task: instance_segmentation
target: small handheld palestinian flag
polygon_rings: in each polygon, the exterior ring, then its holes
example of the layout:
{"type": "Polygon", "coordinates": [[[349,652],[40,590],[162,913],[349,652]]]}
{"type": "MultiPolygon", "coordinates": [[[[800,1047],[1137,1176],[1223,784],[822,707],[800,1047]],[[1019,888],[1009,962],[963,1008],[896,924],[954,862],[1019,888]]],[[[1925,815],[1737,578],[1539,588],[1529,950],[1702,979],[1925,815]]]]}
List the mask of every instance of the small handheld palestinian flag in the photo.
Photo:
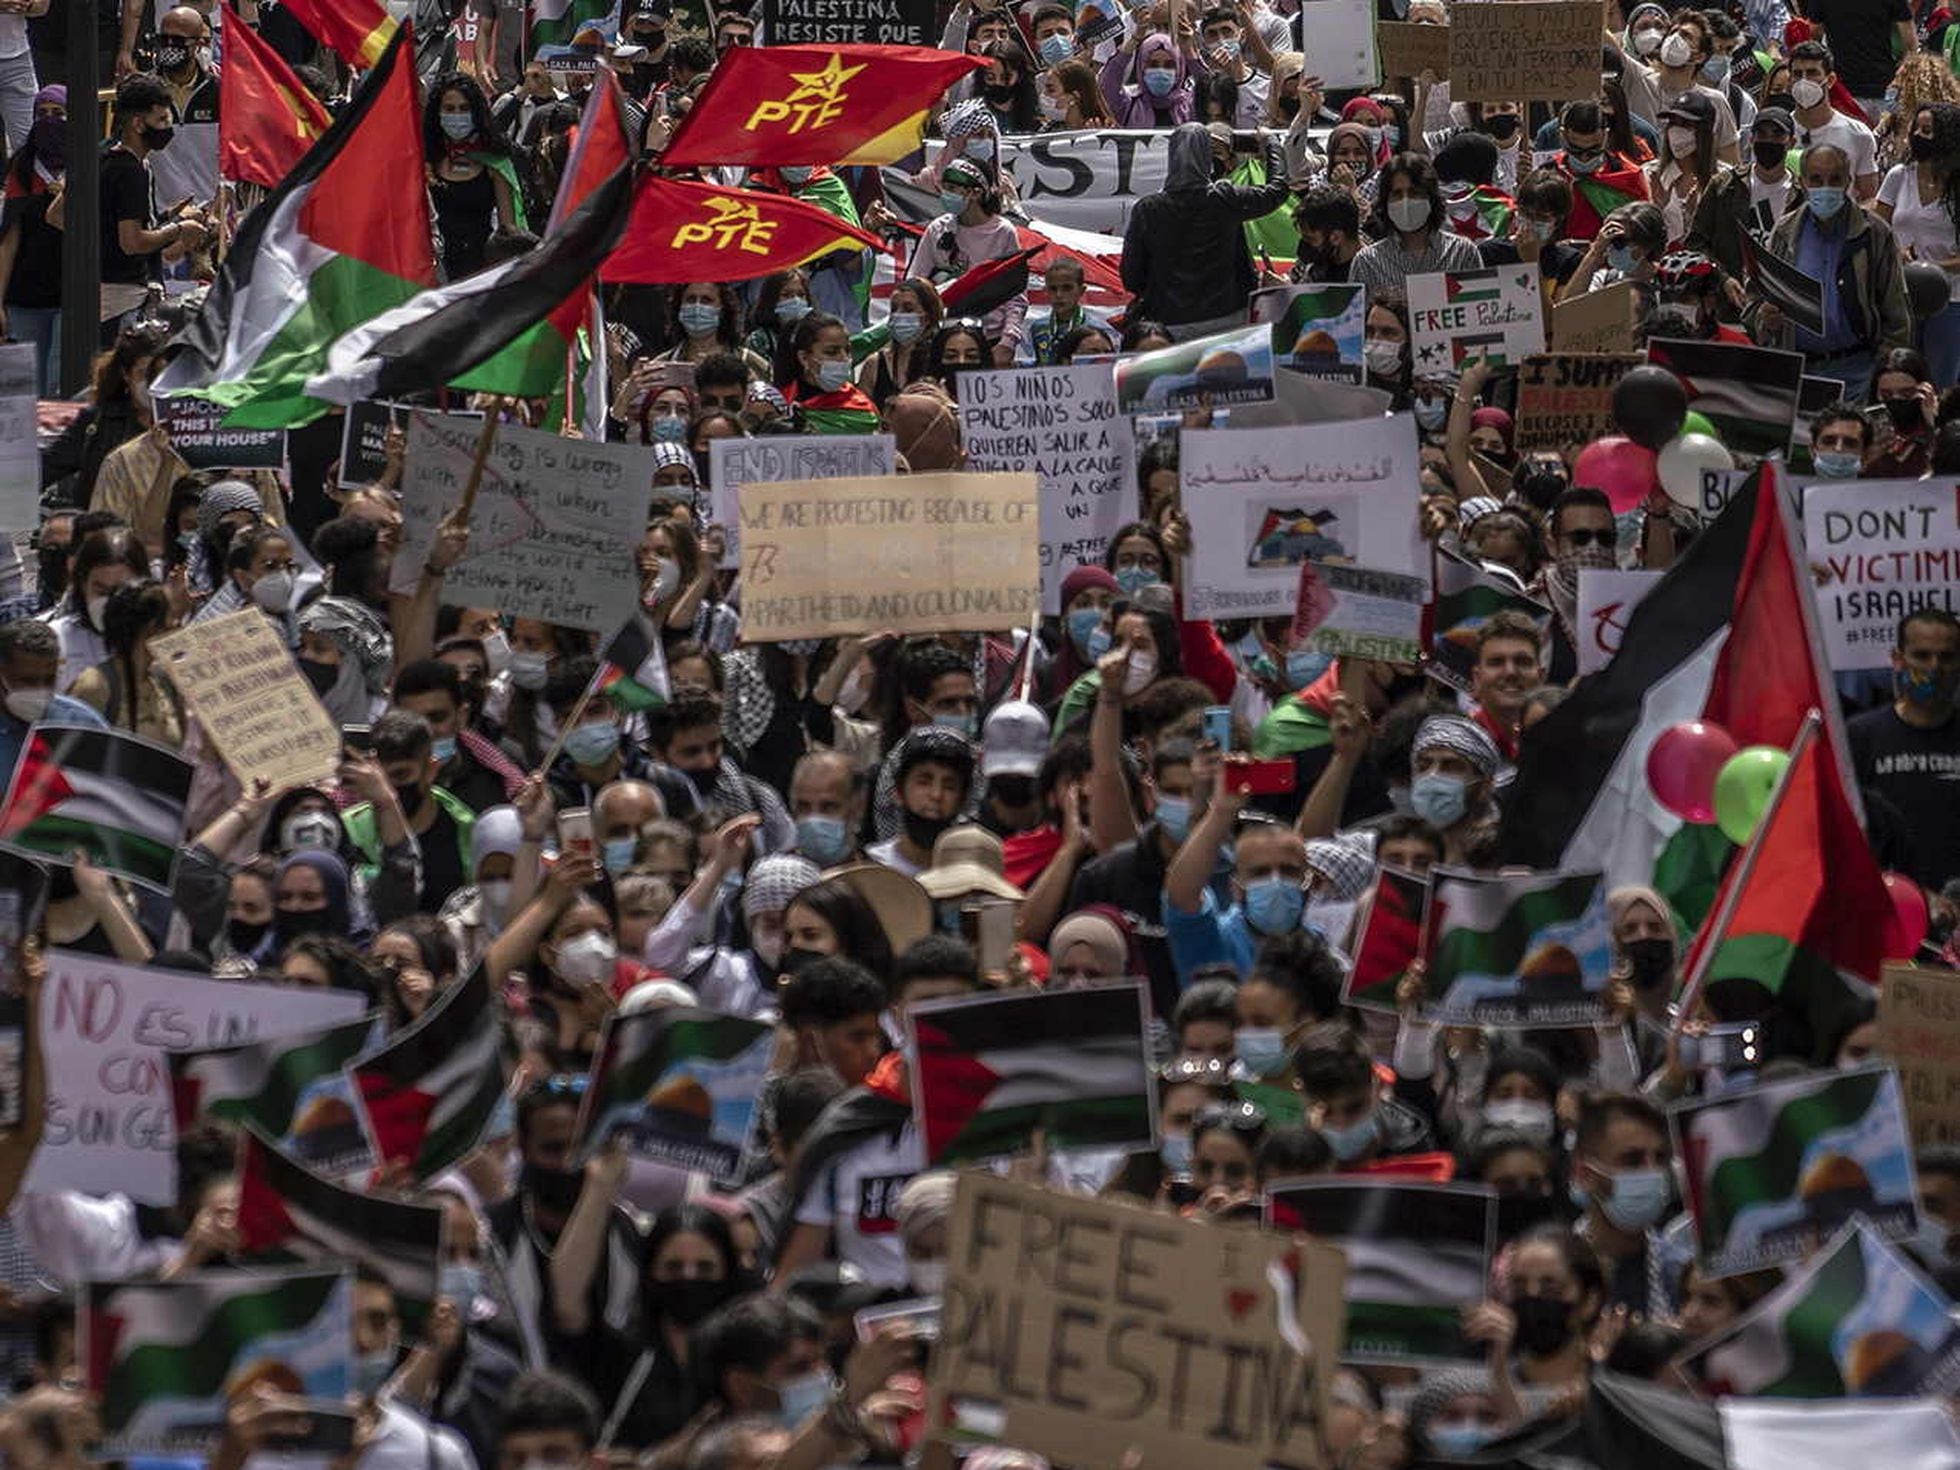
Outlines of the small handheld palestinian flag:
{"type": "Polygon", "coordinates": [[[639,608],[602,649],[598,688],[623,712],[644,712],[668,703],[671,693],[662,642],[655,627],[639,608]]]}
{"type": "Polygon", "coordinates": [[[240,1149],[240,1193],[237,1217],[242,1252],[249,1257],[287,1261],[352,1262],[368,1269],[392,1286],[404,1321],[419,1322],[438,1296],[444,1215],[442,1209],[364,1193],[335,1183],[306,1168],[248,1125],[240,1149]]]}
{"type": "Polygon", "coordinates": [[[1421,929],[1430,886],[1424,877],[1391,866],[1380,867],[1359,920],[1354,957],[1342,998],[1345,1004],[1393,1013],[1397,1008],[1396,993],[1400,983],[1421,952],[1421,929]]]}
{"type": "Polygon", "coordinates": [[[469,977],[440,996],[416,1023],[394,1037],[386,1047],[351,1069],[378,1156],[389,1164],[406,1161],[411,1178],[421,1183],[473,1152],[509,1080],[497,1009],[486,971],[481,965],[469,977]]]}
{"type": "Polygon", "coordinates": [[[1524,1026],[1571,1026],[1599,1021],[1611,965],[1611,939],[1602,874],[1553,872],[1489,876],[1441,868],[1434,871],[1425,928],[1431,1015],[1446,1022],[1524,1026]]]}
{"type": "Polygon", "coordinates": [[[343,1069],[369,1048],[380,1033],[375,1015],[346,1024],[302,1035],[277,1038],[235,1047],[169,1054],[178,1132],[202,1116],[238,1125],[252,1124],[308,1166],[338,1174],[373,1168],[376,1159],[362,1126],[359,1107],[343,1069]]]}
{"type": "Polygon", "coordinates": [[[636,1155],[707,1173],[717,1181],[734,1182],[742,1159],[751,1150],[757,1119],[756,1102],[774,1051],[775,1035],[772,1025],[695,1007],[669,1007],[610,1018],[582,1107],[579,1135],[587,1154],[622,1133],[636,1155]]]}
{"type": "Polygon", "coordinates": [[[282,1393],[339,1400],[351,1386],[353,1356],[351,1276],[339,1271],[224,1270],[192,1274],[168,1281],[85,1282],[79,1307],[77,1352],[98,1407],[104,1438],[95,1451],[103,1457],[207,1454],[218,1445],[230,1401],[261,1384],[282,1393]]]}
{"type": "Polygon", "coordinates": [[[906,1017],[913,1044],[912,1084],[914,1108],[931,1166],[1014,1156],[1027,1150],[1038,1128],[1051,1148],[1143,1148],[1155,1146],[1154,1076],[1148,1062],[1146,989],[1139,984],[1124,984],[1057,991],[951,999],[915,1006],[906,1017]]]}
{"type": "Polygon", "coordinates": [[[67,867],[74,851],[81,849],[95,865],[158,891],[169,892],[182,843],[193,766],[161,745],[128,734],[91,727],[40,725],[32,727],[15,767],[0,818],[0,848],[44,862],[67,867]]]}
{"type": "Polygon", "coordinates": [[[1851,1072],[1814,1074],[1726,1093],[1711,1101],[1680,1104],[1671,1113],[1677,1151],[1685,1166],[1687,1202],[1697,1230],[1702,1271],[1716,1278],[1802,1258],[1856,1216],[1885,1238],[1906,1239],[1917,1229],[1916,1184],[1899,1078],[1890,1068],[1872,1067],[1851,1072]]]}
{"type": "Polygon", "coordinates": [[[1266,1192],[1267,1225],[1285,1232],[1299,1231],[1342,1248],[1346,1256],[1346,1360],[1357,1362],[1443,1364],[1484,1361],[1487,1350],[1462,1335],[1463,1309],[1484,1299],[1498,1204],[1493,1190],[1482,1185],[1409,1183],[1400,1181],[1306,1180],[1268,1185],[1266,1192]]]}
{"type": "Polygon", "coordinates": [[[1864,1397],[1948,1396],[1960,1385],[1960,1326],[1952,1319],[1952,1303],[1875,1232],[1856,1222],[1724,1331],[1688,1352],[1682,1362],[1711,1396],[1734,1395],[1797,1399],[1864,1397]]]}

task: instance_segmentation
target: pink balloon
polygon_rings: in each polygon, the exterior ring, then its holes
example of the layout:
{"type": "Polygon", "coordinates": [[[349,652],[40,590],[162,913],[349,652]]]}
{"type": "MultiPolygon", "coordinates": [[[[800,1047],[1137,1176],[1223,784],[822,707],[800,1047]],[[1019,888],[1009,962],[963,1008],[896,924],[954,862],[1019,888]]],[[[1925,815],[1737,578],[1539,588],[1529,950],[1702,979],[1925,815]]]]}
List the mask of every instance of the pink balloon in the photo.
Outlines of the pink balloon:
{"type": "Polygon", "coordinates": [[[1675,724],[1663,732],[1651,746],[1646,765],[1647,780],[1656,799],[1667,810],[1689,822],[1705,824],[1715,820],[1714,789],[1719,770],[1739,751],[1736,741],[1727,731],[1715,724],[1697,720],[1675,724]]]}
{"type": "Polygon", "coordinates": [[[1928,902],[1922,889],[1911,879],[1899,873],[1889,871],[1883,874],[1882,880],[1893,903],[1894,913],[1886,928],[1883,953],[1887,961],[1904,961],[1914,958],[1929,929],[1930,919],[1928,902]]]}
{"type": "Polygon", "coordinates": [[[1574,486],[1596,488],[1606,493],[1617,516],[1637,508],[1658,483],[1657,453],[1623,436],[1608,436],[1590,443],[1580,452],[1574,465],[1572,482],[1574,486]]]}

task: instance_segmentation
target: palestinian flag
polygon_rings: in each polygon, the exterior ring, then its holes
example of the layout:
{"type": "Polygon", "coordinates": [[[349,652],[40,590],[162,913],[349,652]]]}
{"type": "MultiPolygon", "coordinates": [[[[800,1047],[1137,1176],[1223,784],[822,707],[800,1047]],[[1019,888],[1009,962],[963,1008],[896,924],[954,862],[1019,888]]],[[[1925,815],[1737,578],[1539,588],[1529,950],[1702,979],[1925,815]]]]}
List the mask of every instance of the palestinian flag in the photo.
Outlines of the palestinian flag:
{"type": "Polygon", "coordinates": [[[1421,954],[1421,928],[1430,885],[1424,877],[1392,867],[1380,866],[1359,921],[1357,942],[1342,1001],[1362,1008],[1393,1012],[1397,1009],[1396,992],[1409,967],[1421,954]]]}
{"type": "MultiPolygon", "coordinates": [[[[785,196],[650,175],[640,181],[622,241],[600,267],[600,277],[608,283],[671,284],[708,280],[749,281],[795,267],[840,249],[882,248],[878,238],[846,223],[819,206],[785,196]]],[[[745,56],[762,48],[734,48],[745,56]]]]}
{"type": "Polygon", "coordinates": [[[1857,1215],[1892,1240],[1911,1236],[1917,1224],[1912,1153],[1898,1076],[1886,1067],[1812,1074],[1723,1094],[1710,1101],[1680,1104],[1671,1112],[1677,1154],[1684,1162],[1688,1205],[1696,1226],[1702,1269],[1711,1276],[1725,1276],[1803,1257],[1857,1215]]]}
{"type": "Polygon", "coordinates": [[[439,1207],[363,1193],[331,1182],[305,1167],[248,1124],[241,1147],[239,1172],[241,1183],[237,1219],[242,1252],[249,1257],[356,1264],[371,1271],[392,1286],[405,1319],[419,1321],[438,1295],[444,1211],[439,1207]]]}
{"type": "Polygon", "coordinates": [[[609,33],[618,32],[619,0],[533,0],[529,7],[529,36],[525,51],[526,56],[534,55],[541,47],[571,44],[580,31],[594,29],[609,33]]]}
{"type": "Polygon", "coordinates": [[[914,1007],[907,1016],[914,1038],[913,1107],[932,1166],[1014,1156],[1027,1150],[1036,1129],[1043,1130],[1050,1148],[1141,1148],[1154,1144],[1154,1101],[1147,1039],[1145,990],[1135,984],[953,999],[914,1007]]]}
{"type": "Polygon", "coordinates": [[[913,1114],[905,1051],[896,1049],[886,1054],[861,1084],[850,1089],[830,1103],[802,1139],[787,1170],[788,1186],[785,1192],[793,1211],[833,1164],[861,1144],[880,1137],[896,1141],[912,1123],[913,1114]]]}
{"type": "MultiPolygon", "coordinates": [[[[1835,691],[1821,663],[1822,642],[1795,516],[1780,489],[1780,469],[1767,465],[1738,489],[1721,516],[1701,532],[1631,615],[1618,653],[1603,670],[1584,679],[1552,714],[1523,733],[1517,771],[1502,804],[1498,861],[1516,866],[1606,871],[1609,887],[1650,884],[1667,896],[1684,926],[1696,927],[1707,913],[1732,847],[1713,825],[1686,825],[1654,800],[1645,771],[1649,748],[1676,722],[1704,719],[1726,728],[1740,746],[1767,744],[1789,749],[1810,709],[1824,709],[1827,722],[1837,721],[1835,691]]],[[[1833,748],[1844,749],[1841,733],[1834,730],[1833,748]]]]}
{"type": "Polygon", "coordinates": [[[439,997],[416,1023],[392,1037],[387,1046],[351,1069],[378,1154],[386,1162],[408,1161],[411,1177],[419,1183],[454,1165],[473,1151],[508,1082],[497,1007],[486,971],[481,967],[439,997]]]}
{"type": "Polygon", "coordinates": [[[306,384],[309,396],[346,404],[373,397],[393,398],[448,387],[515,397],[546,398],[565,392],[568,353],[576,352],[595,272],[623,235],[632,198],[634,146],[626,128],[620,89],[611,72],[602,72],[592,88],[543,241],[536,249],[462,279],[433,287],[357,326],[332,345],[324,371],[306,384]]]}
{"type": "MultiPolygon", "coordinates": [[[[351,67],[358,70],[377,67],[399,28],[380,0],[282,0],[282,6],[317,40],[337,53],[351,67]]],[[[228,29],[224,39],[229,49],[233,33],[228,29]]],[[[225,64],[231,64],[228,51],[225,64]]]]}
{"type": "Polygon", "coordinates": [[[377,1034],[377,1017],[371,1015],[346,1024],[303,1035],[281,1037],[228,1048],[169,1054],[175,1113],[179,1134],[201,1116],[241,1126],[249,1123],[279,1142],[304,1164],[338,1171],[373,1163],[357,1107],[342,1071],[367,1049],[377,1034]]]}
{"type": "Polygon", "coordinates": [[[403,25],[345,112],[276,190],[248,214],[199,313],[175,340],[172,358],[155,384],[156,397],[190,395],[227,408],[226,427],[279,428],[310,423],[334,406],[307,391],[327,364],[329,348],[348,332],[435,283],[428,190],[419,163],[422,153],[421,120],[408,31],[403,25]]]}
{"type": "Polygon", "coordinates": [[[103,1457],[209,1454],[223,1433],[229,1400],[258,1383],[299,1396],[340,1399],[350,1388],[353,1351],[351,1276],[338,1271],[223,1271],[190,1274],[173,1280],[87,1282],[79,1305],[77,1351],[98,1408],[104,1439],[93,1450],[103,1457]]]}
{"type": "Polygon", "coordinates": [[[39,861],[67,865],[74,850],[81,849],[95,865],[157,890],[169,892],[184,833],[193,766],[162,746],[132,735],[93,727],[38,725],[31,729],[15,767],[0,818],[0,847],[39,861]]]}
{"type": "Polygon", "coordinates": [[[920,148],[928,114],[955,80],[985,66],[984,58],[920,47],[857,44],[830,46],[788,45],[731,48],[721,59],[661,159],[667,169],[709,168],[725,165],[840,165],[893,163],[920,148]]]}
{"type": "Polygon", "coordinates": [[[1576,1025],[1598,1019],[1611,965],[1611,936],[1602,874],[1546,872],[1489,876],[1438,867],[1432,875],[1425,929],[1429,988],[1434,1014],[1445,1021],[1521,1025],[1576,1025]]]}
{"type": "Polygon", "coordinates": [[[643,712],[667,704],[671,694],[662,641],[645,612],[637,610],[601,650],[598,688],[623,712],[643,712]]]}
{"type": "Polygon", "coordinates": [[[1797,412],[1804,367],[1803,354],[1731,343],[1678,339],[1655,339],[1647,344],[1648,361],[1670,369],[1685,387],[1689,409],[1702,414],[1713,423],[1722,442],[1737,453],[1760,456],[1787,451],[1797,412]]]}
{"type": "Polygon", "coordinates": [[[219,169],[222,177],[276,188],[331,125],[331,116],[292,71],[283,58],[227,5],[224,17],[225,58],[219,73],[219,169]]]}
{"type": "Polygon", "coordinates": [[[1347,1260],[1345,1362],[1447,1364],[1484,1361],[1486,1349],[1462,1336],[1463,1310],[1485,1299],[1490,1252],[1496,1224],[1496,1195],[1487,1186],[1422,1184],[1392,1180],[1331,1179],[1272,1184],[1265,1194],[1268,1227],[1288,1233],[1299,1231],[1342,1248],[1347,1260]]]}
{"type": "Polygon", "coordinates": [[[1476,654],[1476,634],[1484,622],[1499,611],[1514,611],[1534,620],[1543,636],[1549,637],[1553,610],[1544,603],[1529,596],[1508,569],[1496,570],[1441,548],[1436,549],[1433,568],[1433,600],[1425,611],[1425,640],[1431,655],[1426,674],[1462,692],[1468,692],[1476,654]]]}
{"type": "Polygon", "coordinates": [[[1697,935],[1683,970],[1688,995],[1702,994],[1719,1020],[1743,1020],[1768,1015],[1778,1022],[1774,1049],[1825,1061],[1860,1003],[1874,998],[1884,960],[1882,944],[1894,910],[1881,873],[1843,786],[1841,761],[1830,748],[1822,716],[1816,716],[1800,733],[1787,770],[1748,847],[1727,875],[1712,914],[1697,935]]]}
{"type": "Polygon", "coordinates": [[[1952,1303],[1874,1231],[1856,1222],[1722,1333],[1692,1351],[1684,1361],[1712,1398],[1729,1395],[1799,1399],[1947,1396],[1960,1384],[1960,1328],[1951,1317],[1952,1303]]]}
{"type": "Polygon", "coordinates": [[[623,1132],[636,1156],[659,1160],[686,1170],[699,1170],[719,1181],[735,1181],[743,1158],[754,1150],[758,1095],[769,1072],[776,1038],[770,1024],[693,1007],[670,1007],[611,1017],[587,1087],[578,1133],[587,1154],[623,1132]]]}
{"type": "Polygon", "coordinates": [[[1597,235],[1607,216],[1626,203],[1645,200],[1649,197],[1644,175],[1639,165],[1622,161],[1620,168],[1604,168],[1590,175],[1579,175],[1561,167],[1572,187],[1573,205],[1566,223],[1566,234],[1571,238],[1589,241],[1597,235]]]}
{"type": "Polygon", "coordinates": [[[1493,268],[1456,272],[1444,272],[1444,302],[1449,305],[1501,300],[1502,286],[1498,279],[1500,268],[1493,268]]]}

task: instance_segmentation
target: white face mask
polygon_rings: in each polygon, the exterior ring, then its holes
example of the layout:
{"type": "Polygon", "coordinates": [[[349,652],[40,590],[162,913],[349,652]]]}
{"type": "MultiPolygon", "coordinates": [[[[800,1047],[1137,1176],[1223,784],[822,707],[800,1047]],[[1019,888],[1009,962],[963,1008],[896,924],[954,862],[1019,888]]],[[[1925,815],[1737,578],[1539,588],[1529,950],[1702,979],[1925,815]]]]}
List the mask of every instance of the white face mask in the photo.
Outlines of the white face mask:
{"type": "Polygon", "coordinates": [[[1791,96],[1801,110],[1813,108],[1825,100],[1827,93],[1824,85],[1811,78],[1801,78],[1793,81],[1791,88],[1791,96]]]}
{"type": "Polygon", "coordinates": [[[1514,1130],[1538,1142],[1548,1142],[1552,1133],[1554,1117],[1550,1104],[1519,1098],[1489,1102],[1483,1109],[1483,1119],[1487,1127],[1514,1130]]]}
{"type": "Polygon", "coordinates": [[[510,667],[512,655],[508,639],[501,627],[480,639],[484,651],[488,673],[492,678],[500,676],[510,667]]]}
{"type": "Polygon", "coordinates": [[[32,725],[45,717],[55,691],[51,688],[26,688],[7,691],[4,698],[4,706],[8,713],[21,722],[32,725]]]}
{"type": "Polygon", "coordinates": [[[843,680],[836,699],[837,706],[849,714],[855,714],[863,708],[870,695],[870,681],[863,674],[861,668],[854,668],[843,680]]]}
{"type": "Polygon", "coordinates": [[[90,626],[98,631],[102,630],[108,597],[103,596],[86,597],[84,606],[86,619],[90,626]]]}
{"type": "Polygon", "coordinates": [[[263,575],[254,582],[250,590],[251,599],[261,609],[270,613],[284,613],[290,609],[296,586],[296,575],[287,569],[263,575]]]}
{"type": "Polygon", "coordinates": [[[1666,132],[1666,139],[1670,152],[1677,158],[1692,155],[1697,147],[1697,134],[1693,128],[1681,126],[1670,126],[1666,132]]]}
{"type": "Polygon", "coordinates": [[[1678,68],[1688,64],[1694,53],[1691,45],[1684,36],[1677,32],[1668,35],[1659,48],[1659,58],[1664,65],[1671,68],[1678,68]]]}
{"type": "Polygon", "coordinates": [[[677,562],[670,558],[662,557],[657,559],[657,568],[653,584],[648,594],[650,602],[656,603],[665,601],[672,597],[680,583],[680,569],[677,562]]]}
{"type": "Polygon", "coordinates": [[[509,654],[509,671],[511,682],[516,688],[531,691],[541,690],[547,681],[549,660],[547,655],[541,652],[529,650],[518,650],[509,654]]]}
{"type": "Polygon", "coordinates": [[[560,977],[575,984],[602,984],[611,978],[617,957],[617,948],[612,938],[598,931],[590,931],[558,946],[554,968],[560,977]]]}
{"type": "Polygon", "coordinates": [[[1127,665],[1122,692],[1127,696],[1133,696],[1141,692],[1154,678],[1157,662],[1154,654],[1139,651],[1132,653],[1127,665]]]}
{"type": "Polygon", "coordinates": [[[1431,202],[1425,198],[1390,199],[1387,205],[1387,213],[1392,226],[1401,231],[1411,233],[1421,230],[1428,224],[1431,212],[1431,202]]]}
{"type": "Polygon", "coordinates": [[[499,926],[507,916],[513,882],[509,879],[485,880],[479,882],[478,891],[487,916],[499,926]]]}
{"type": "Polygon", "coordinates": [[[1373,376],[1386,378],[1398,375],[1402,364],[1402,345],[1385,339],[1372,339],[1364,342],[1364,360],[1368,373],[1373,376]]]}

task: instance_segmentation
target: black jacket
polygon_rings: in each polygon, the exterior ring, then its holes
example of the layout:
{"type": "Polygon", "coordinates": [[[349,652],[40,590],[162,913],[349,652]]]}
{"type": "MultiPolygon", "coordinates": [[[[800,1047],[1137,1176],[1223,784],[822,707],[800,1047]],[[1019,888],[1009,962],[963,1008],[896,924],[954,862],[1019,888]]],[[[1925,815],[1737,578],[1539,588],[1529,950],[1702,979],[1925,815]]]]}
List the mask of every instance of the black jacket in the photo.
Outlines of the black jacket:
{"type": "Polygon", "coordinates": [[[1211,137],[1203,124],[1187,123],[1173,131],[1165,190],[1136,201],[1125,231],[1121,268],[1123,283],[1136,297],[1132,315],[1172,325],[1201,322],[1242,312],[1257,281],[1243,225],[1278,209],[1289,194],[1278,138],[1266,139],[1266,184],[1249,187],[1211,178],[1211,137]]]}

